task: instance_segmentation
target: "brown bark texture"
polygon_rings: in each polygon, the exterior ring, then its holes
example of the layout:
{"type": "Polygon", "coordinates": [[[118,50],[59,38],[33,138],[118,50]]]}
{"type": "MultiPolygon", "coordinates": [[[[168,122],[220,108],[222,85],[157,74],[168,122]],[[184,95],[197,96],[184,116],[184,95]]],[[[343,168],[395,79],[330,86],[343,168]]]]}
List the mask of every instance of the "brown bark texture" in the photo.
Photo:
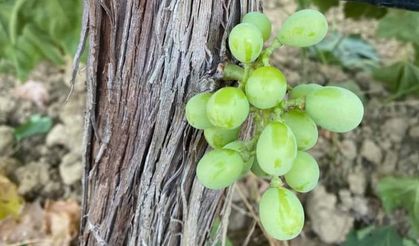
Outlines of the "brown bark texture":
{"type": "Polygon", "coordinates": [[[187,99],[199,92],[213,90],[221,85],[214,78],[218,65],[226,59],[226,39],[231,28],[238,23],[242,14],[259,9],[259,0],[85,0],[83,28],[79,50],[83,49],[84,41],[88,41],[87,85],[88,95],[85,125],[85,150],[84,159],[85,169],[83,183],[84,192],[80,241],[81,245],[203,245],[209,243],[208,235],[214,217],[222,210],[223,192],[204,189],[197,181],[195,175],[196,164],[207,148],[202,132],[192,129],[184,119],[184,107],[187,99]]]}

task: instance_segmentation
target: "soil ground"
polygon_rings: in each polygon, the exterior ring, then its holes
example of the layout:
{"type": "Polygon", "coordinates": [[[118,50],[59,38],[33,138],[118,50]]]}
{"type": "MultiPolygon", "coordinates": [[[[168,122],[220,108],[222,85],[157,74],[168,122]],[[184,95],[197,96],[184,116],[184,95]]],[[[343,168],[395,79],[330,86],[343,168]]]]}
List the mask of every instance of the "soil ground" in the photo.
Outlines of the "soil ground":
{"type": "MultiPolygon", "coordinates": [[[[379,82],[373,80],[369,74],[363,71],[344,71],[341,67],[322,64],[302,57],[300,49],[282,48],[274,55],[273,64],[282,70],[292,85],[304,82],[313,82],[325,85],[332,83],[350,83],[360,88],[359,92],[365,103],[365,117],[360,127],[350,133],[336,134],[321,129],[318,144],[310,151],[316,158],[321,168],[321,178],[319,186],[313,191],[301,196],[307,215],[307,221],[302,236],[290,242],[276,245],[310,246],[319,245],[337,245],[343,242],[350,230],[371,225],[395,225],[400,233],[406,233],[408,222],[402,211],[392,215],[386,215],[376,194],[377,183],[380,178],[390,175],[415,176],[419,175],[419,98],[411,97],[398,101],[385,101],[389,94],[379,82]]],[[[84,106],[84,82],[81,75],[69,103],[64,102],[69,91],[68,80],[69,68],[57,68],[48,64],[41,64],[31,75],[26,85],[26,89],[13,78],[8,76],[0,76],[0,146],[7,146],[0,149],[0,171],[18,185],[18,190],[28,204],[38,203],[43,209],[49,201],[73,201],[80,202],[81,192],[81,150],[84,106]],[[41,114],[52,118],[54,124],[48,134],[36,136],[17,142],[13,139],[13,128],[23,123],[33,114],[41,114]]],[[[260,192],[268,187],[268,183],[250,175],[237,183],[230,218],[228,237],[233,241],[234,245],[267,245],[268,241],[256,223],[257,218],[252,215],[252,211],[257,211],[257,201],[260,197],[260,192]]],[[[377,24],[375,20],[352,21],[343,18],[341,9],[335,9],[328,13],[328,19],[333,27],[344,33],[357,33],[372,43],[379,53],[382,63],[390,63],[398,58],[398,52],[403,46],[395,41],[377,39],[374,34],[377,24]]],[[[265,11],[274,23],[273,30],[278,30],[283,19],[295,10],[296,6],[293,1],[280,1],[272,0],[265,3],[265,11]]]]}

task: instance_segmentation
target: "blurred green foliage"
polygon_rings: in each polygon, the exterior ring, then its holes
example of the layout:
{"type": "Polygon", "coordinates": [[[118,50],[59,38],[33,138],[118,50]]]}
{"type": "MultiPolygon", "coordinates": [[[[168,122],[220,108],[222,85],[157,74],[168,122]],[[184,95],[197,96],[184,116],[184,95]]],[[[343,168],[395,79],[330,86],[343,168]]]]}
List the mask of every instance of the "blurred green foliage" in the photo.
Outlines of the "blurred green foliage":
{"type": "Polygon", "coordinates": [[[25,80],[29,72],[42,60],[47,60],[55,64],[63,64],[65,55],[73,55],[77,47],[81,24],[82,8],[82,0],[0,0],[0,72],[7,72],[16,74],[20,80],[25,80]]]}
{"type": "Polygon", "coordinates": [[[385,83],[390,91],[390,92],[394,93],[390,99],[394,99],[399,98],[406,95],[414,93],[419,96],[419,67],[412,63],[404,61],[400,61],[393,64],[375,69],[373,73],[374,78],[385,83]]]}
{"type": "Polygon", "coordinates": [[[41,115],[35,114],[37,115],[32,115],[26,122],[16,128],[15,127],[14,133],[17,140],[19,141],[23,139],[28,138],[35,135],[47,133],[51,128],[53,124],[52,119],[49,117],[42,117],[41,115]]]}
{"type": "Polygon", "coordinates": [[[347,69],[358,69],[362,70],[376,68],[379,64],[379,58],[376,51],[372,45],[370,44],[359,35],[351,35],[345,36],[344,34],[334,31],[329,33],[321,43],[309,48],[309,54],[321,60],[323,63],[340,65],[347,69]]]}
{"type": "Polygon", "coordinates": [[[357,231],[353,231],[348,235],[346,240],[343,246],[404,246],[403,240],[394,229],[395,228],[389,227],[376,228],[372,227],[368,227],[357,231]]]}
{"type": "Polygon", "coordinates": [[[382,201],[383,205],[387,212],[390,212],[394,210],[399,208],[403,208],[408,211],[411,224],[413,229],[411,233],[413,237],[419,237],[419,179],[415,178],[405,178],[387,177],[380,180],[378,184],[378,194],[382,201]]]}

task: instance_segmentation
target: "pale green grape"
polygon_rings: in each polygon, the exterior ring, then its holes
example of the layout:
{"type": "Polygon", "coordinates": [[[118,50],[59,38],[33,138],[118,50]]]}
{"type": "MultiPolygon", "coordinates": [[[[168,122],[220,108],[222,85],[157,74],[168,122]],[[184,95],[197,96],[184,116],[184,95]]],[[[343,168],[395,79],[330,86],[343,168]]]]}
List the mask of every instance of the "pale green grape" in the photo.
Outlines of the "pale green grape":
{"type": "Polygon", "coordinates": [[[236,151],[241,155],[243,162],[244,160],[244,165],[242,170],[241,175],[245,175],[250,169],[251,168],[255,158],[253,154],[252,156],[248,148],[248,147],[245,142],[241,141],[234,141],[224,146],[224,149],[228,149],[236,151]]]}
{"type": "Polygon", "coordinates": [[[232,129],[238,128],[246,119],[249,113],[249,103],[244,93],[240,89],[232,87],[224,87],[219,90],[212,95],[209,100],[207,104],[207,115],[211,123],[215,126],[223,128],[232,129]]]}
{"type": "Polygon", "coordinates": [[[291,169],[288,173],[285,174],[285,179],[288,185],[295,191],[304,193],[313,190],[316,186],[318,182],[319,178],[319,167],[315,159],[309,154],[305,152],[299,151],[291,169]]]}
{"type": "Polygon", "coordinates": [[[262,34],[264,42],[265,41],[269,39],[271,32],[272,26],[270,21],[266,15],[260,12],[250,12],[245,15],[242,20],[242,23],[247,23],[255,25],[260,31],[262,34]]]}
{"type": "Polygon", "coordinates": [[[256,176],[261,177],[267,177],[270,175],[268,174],[262,170],[257,161],[257,158],[255,158],[251,168],[252,174],[253,172],[256,176]]]}
{"type": "Polygon", "coordinates": [[[279,32],[277,37],[280,42],[285,45],[297,47],[306,47],[314,45],[320,42],[325,36],[327,32],[328,28],[328,24],[326,19],[324,15],[317,10],[309,9],[306,9],[298,11],[286,19],[282,27],[279,32]]]}
{"type": "Polygon", "coordinates": [[[205,138],[209,145],[213,148],[221,148],[225,146],[227,144],[237,139],[240,131],[240,128],[232,129],[228,129],[216,127],[214,127],[210,128],[204,129],[204,134],[205,138]]]}
{"type": "Polygon", "coordinates": [[[256,150],[256,154],[259,165],[263,171],[271,175],[278,176],[284,175],[286,173],[291,169],[292,165],[297,153],[297,149],[296,140],[294,135],[289,127],[282,123],[278,122],[272,122],[265,127],[260,136],[258,140],[256,150]]]}
{"type": "Polygon", "coordinates": [[[302,111],[298,110],[291,110],[285,113],[284,113],[282,117],[285,122],[291,129],[295,136],[297,142],[297,146],[299,150],[307,150],[311,148],[316,144],[318,137],[318,130],[316,125],[314,121],[310,118],[308,114],[302,111]]]}
{"type": "Polygon", "coordinates": [[[360,123],[363,117],[364,109],[361,100],[352,92],[344,88],[332,86],[326,86],[311,93],[306,97],[305,108],[306,111],[317,125],[334,132],[347,132],[357,127],[360,123]]]}
{"type": "Polygon", "coordinates": [[[294,99],[298,98],[305,97],[310,93],[322,87],[321,85],[313,83],[309,83],[307,84],[302,84],[298,85],[291,90],[289,97],[290,99],[294,99]]]}
{"type": "Polygon", "coordinates": [[[302,231],[304,224],[304,211],[301,203],[294,193],[282,187],[277,188],[269,188],[263,195],[260,201],[259,208],[259,214],[261,223],[267,233],[277,240],[289,240],[295,238],[302,231]]]}
{"type": "Polygon", "coordinates": [[[245,63],[249,63],[254,61],[258,57],[262,50],[263,46],[263,38],[262,34],[257,27],[252,24],[246,23],[242,23],[235,26],[232,30],[229,35],[229,39],[228,41],[230,50],[232,54],[235,58],[241,62],[245,63]]]}
{"type": "Polygon", "coordinates": [[[274,67],[268,66],[259,68],[252,72],[247,81],[245,88],[246,94],[250,103],[256,107],[262,109],[272,108],[278,104],[284,97],[286,92],[287,86],[286,79],[282,72],[274,67]]]}
{"type": "Polygon", "coordinates": [[[207,103],[210,97],[211,97],[211,93],[205,92],[204,93],[200,93],[190,98],[186,105],[185,109],[186,113],[185,113],[188,123],[195,128],[199,129],[203,129],[207,128],[212,127],[212,125],[209,120],[207,116],[207,103]]]}
{"type": "Polygon", "coordinates": [[[227,187],[235,182],[239,177],[241,173],[243,165],[243,161],[239,153],[235,151],[227,149],[219,149],[217,150],[213,150],[205,154],[198,163],[197,169],[196,171],[197,177],[201,184],[208,188],[213,189],[221,189],[227,187]]]}

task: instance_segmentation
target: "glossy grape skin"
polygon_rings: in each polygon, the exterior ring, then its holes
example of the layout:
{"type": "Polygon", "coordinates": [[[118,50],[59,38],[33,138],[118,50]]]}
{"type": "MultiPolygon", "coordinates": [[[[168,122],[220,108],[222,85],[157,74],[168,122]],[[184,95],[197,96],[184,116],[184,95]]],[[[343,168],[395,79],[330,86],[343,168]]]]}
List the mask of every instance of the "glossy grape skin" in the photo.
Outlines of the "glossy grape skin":
{"type": "Polygon", "coordinates": [[[234,141],[224,146],[224,149],[228,149],[236,151],[240,154],[244,163],[243,168],[241,174],[241,176],[245,175],[251,168],[255,158],[254,159],[254,155],[251,155],[244,141],[234,141]]]}
{"type": "Polygon", "coordinates": [[[243,63],[250,63],[254,61],[258,57],[262,50],[263,46],[263,39],[262,34],[257,27],[252,24],[246,23],[242,23],[235,26],[232,30],[229,35],[229,39],[228,41],[230,50],[233,56],[238,60],[243,63]]]}
{"type": "Polygon", "coordinates": [[[341,133],[350,131],[358,126],[363,118],[364,110],[361,100],[352,92],[344,88],[333,86],[326,86],[311,93],[306,97],[305,106],[306,111],[314,121],[318,125],[328,130],[341,133]]]}
{"type": "Polygon", "coordinates": [[[241,157],[239,153],[235,151],[227,149],[216,149],[218,150],[213,150],[205,154],[198,163],[196,174],[198,179],[202,185],[210,189],[222,189],[234,183],[239,177],[241,173],[243,165],[244,165],[241,157]]]}
{"type": "Polygon", "coordinates": [[[298,98],[305,97],[310,93],[322,87],[321,85],[313,83],[309,83],[307,84],[302,84],[298,85],[291,90],[289,96],[290,99],[294,99],[298,98]]]}
{"type": "Polygon", "coordinates": [[[269,188],[262,196],[259,206],[259,215],[262,226],[269,235],[278,240],[290,240],[298,236],[302,230],[304,225],[304,211],[301,203],[293,192],[281,187],[277,188],[269,188]]]}
{"type": "Polygon", "coordinates": [[[259,177],[267,177],[270,175],[268,174],[261,169],[257,161],[257,158],[255,158],[251,168],[252,173],[259,177]]]}
{"type": "Polygon", "coordinates": [[[286,19],[282,27],[279,32],[277,37],[279,41],[283,44],[288,46],[299,47],[306,47],[314,45],[320,42],[324,38],[327,33],[328,29],[328,24],[326,19],[324,15],[317,10],[309,9],[306,9],[298,11],[286,19]]]}
{"type": "Polygon", "coordinates": [[[271,175],[275,176],[279,176],[283,175],[288,172],[291,168],[297,153],[297,146],[295,137],[290,128],[284,124],[279,122],[272,122],[266,126],[262,132],[258,140],[256,148],[256,154],[259,165],[263,171],[271,175]]]}
{"type": "Polygon", "coordinates": [[[190,98],[186,105],[185,110],[186,119],[191,126],[197,129],[203,129],[207,128],[212,127],[212,125],[209,120],[207,116],[207,103],[212,94],[207,92],[203,92],[205,93],[200,93],[190,98]]]}
{"type": "Polygon", "coordinates": [[[207,142],[211,147],[215,149],[224,147],[227,144],[236,140],[238,137],[240,130],[240,128],[232,129],[219,128],[217,127],[214,127],[210,128],[204,129],[204,136],[207,142]]]}
{"type": "Polygon", "coordinates": [[[207,106],[207,115],[210,122],[215,126],[228,129],[234,129],[239,127],[246,119],[249,113],[249,103],[245,95],[242,90],[234,87],[225,87],[220,89],[212,95],[208,101],[207,106]]]}
{"type": "Polygon", "coordinates": [[[243,17],[242,22],[243,23],[247,23],[255,25],[260,31],[262,33],[263,39],[264,41],[268,40],[271,34],[272,25],[270,21],[266,15],[260,12],[249,12],[243,17]]]}
{"type": "Polygon", "coordinates": [[[316,125],[314,121],[310,118],[308,114],[302,111],[298,110],[290,110],[282,115],[283,121],[284,119],[285,124],[289,126],[294,134],[297,142],[297,146],[299,150],[307,150],[311,148],[316,144],[318,137],[318,130],[316,125]]]}
{"type": "Polygon", "coordinates": [[[285,174],[285,179],[288,185],[295,191],[304,193],[313,190],[317,186],[320,174],[319,167],[315,159],[308,153],[301,151],[299,151],[291,169],[289,172],[285,174]]]}
{"type": "Polygon", "coordinates": [[[256,107],[260,109],[266,109],[271,108],[279,104],[279,103],[284,97],[286,93],[287,85],[286,79],[282,72],[274,67],[267,66],[265,67],[261,67],[252,72],[247,81],[245,88],[246,94],[250,103],[256,107]]]}

